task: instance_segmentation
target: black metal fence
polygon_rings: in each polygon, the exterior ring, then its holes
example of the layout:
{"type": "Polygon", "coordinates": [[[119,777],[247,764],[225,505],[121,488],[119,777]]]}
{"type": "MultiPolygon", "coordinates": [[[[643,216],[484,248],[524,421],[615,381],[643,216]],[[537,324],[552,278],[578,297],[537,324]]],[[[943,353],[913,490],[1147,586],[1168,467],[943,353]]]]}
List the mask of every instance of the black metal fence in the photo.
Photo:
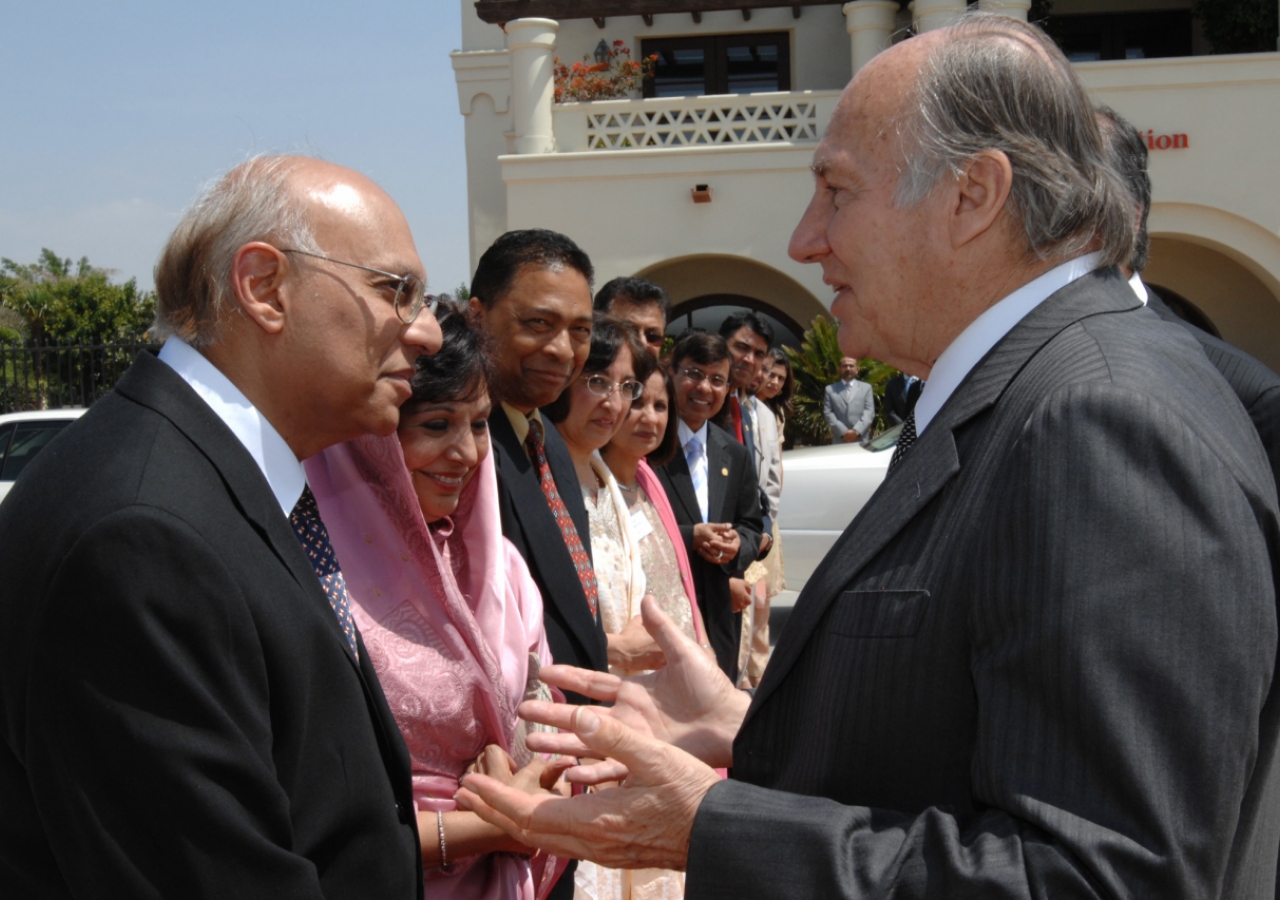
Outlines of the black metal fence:
{"type": "Polygon", "coordinates": [[[0,413],[62,407],[87,407],[110,390],[140,351],[158,352],[158,343],[137,341],[129,343],[93,345],[0,346],[0,413]]]}

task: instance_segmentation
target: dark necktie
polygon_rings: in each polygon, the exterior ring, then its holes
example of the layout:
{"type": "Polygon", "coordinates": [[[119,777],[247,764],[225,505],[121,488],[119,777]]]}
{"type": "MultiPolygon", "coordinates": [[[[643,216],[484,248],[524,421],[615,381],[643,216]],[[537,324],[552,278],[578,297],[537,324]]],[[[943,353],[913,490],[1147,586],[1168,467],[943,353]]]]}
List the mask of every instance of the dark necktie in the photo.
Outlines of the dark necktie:
{"type": "Polygon", "coordinates": [[[290,520],[297,537],[313,566],[352,652],[358,656],[355,626],[351,612],[349,596],[341,570],[323,522],[320,517],[317,504],[311,489],[307,486],[291,513],[290,520]]]}
{"type": "Polygon", "coordinates": [[[904,421],[889,467],[890,472],[898,464],[912,445],[917,439],[914,408],[904,421]]]}
{"type": "Polygon", "coordinates": [[[572,559],[593,619],[597,618],[598,602],[597,587],[591,560],[578,534],[576,527],[558,490],[546,457],[541,423],[535,419],[530,419],[526,443],[542,489],[572,559]]]}
{"type": "Polygon", "coordinates": [[[734,434],[737,440],[741,444],[745,444],[745,440],[742,420],[743,416],[740,404],[738,400],[735,396],[730,396],[729,400],[732,420],[734,428],[734,434]]]}

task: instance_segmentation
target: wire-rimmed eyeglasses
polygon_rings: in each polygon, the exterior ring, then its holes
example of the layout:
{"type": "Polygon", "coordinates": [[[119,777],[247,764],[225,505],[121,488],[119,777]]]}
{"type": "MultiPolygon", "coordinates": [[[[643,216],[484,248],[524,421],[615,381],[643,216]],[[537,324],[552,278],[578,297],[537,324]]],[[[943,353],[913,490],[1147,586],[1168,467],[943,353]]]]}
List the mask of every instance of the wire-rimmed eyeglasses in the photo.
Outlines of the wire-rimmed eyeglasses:
{"type": "Polygon", "coordinates": [[[613,382],[607,376],[597,373],[582,376],[592,394],[605,398],[610,397],[615,389],[619,390],[623,398],[633,402],[641,397],[643,391],[643,386],[640,382],[633,380],[628,380],[620,382],[613,382]]]}
{"type": "Polygon", "coordinates": [[[411,324],[425,307],[430,314],[435,315],[441,297],[427,294],[424,282],[413,274],[399,275],[372,267],[332,258],[321,254],[294,248],[279,248],[281,252],[299,254],[333,263],[379,274],[391,280],[388,284],[395,284],[395,293],[393,305],[398,318],[406,325],[411,324]]]}
{"type": "Polygon", "coordinates": [[[708,381],[714,389],[718,389],[726,387],[728,383],[727,377],[718,374],[710,375],[695,367],[677,367],[677,371],[681,373],[685,378],[695,385],[699,385],[704,381],[708,381]]]}

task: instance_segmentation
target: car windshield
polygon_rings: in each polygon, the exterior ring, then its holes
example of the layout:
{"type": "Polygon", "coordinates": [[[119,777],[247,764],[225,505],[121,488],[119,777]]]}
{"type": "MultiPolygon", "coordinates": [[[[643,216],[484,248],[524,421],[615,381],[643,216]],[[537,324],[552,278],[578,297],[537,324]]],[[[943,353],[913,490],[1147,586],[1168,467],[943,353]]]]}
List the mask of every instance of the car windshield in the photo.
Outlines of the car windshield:
{"type": "Polygon", "coordinates": [[[899,436],[902,429],[902,424],[898,424],[883,432],[872,440],[866,445],[868,449],[874,452],[882,451],[890,448],[896,445],[899,436]]]}

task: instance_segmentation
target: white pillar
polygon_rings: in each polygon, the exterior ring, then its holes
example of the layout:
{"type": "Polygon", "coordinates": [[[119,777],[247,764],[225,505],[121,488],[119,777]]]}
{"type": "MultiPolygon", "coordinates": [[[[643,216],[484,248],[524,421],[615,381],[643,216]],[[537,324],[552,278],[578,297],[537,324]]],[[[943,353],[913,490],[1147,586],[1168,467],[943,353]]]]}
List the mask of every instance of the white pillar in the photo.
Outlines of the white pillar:
{"type": "Polygon", "coordinates": [[[1004,15],[1024,22],[1028,21],[1028,15],[1032,0],[979,0],[978,8],[982,11],[1004,15]]]}
{"type": "Polygon", "coordinates": [[[554,152],[553,117],[552,113],[554,93],[553,74],[555,41],[558,25],[557,21],[541,18],[526,18],[508,22],[506,26],[510,56],[512,88],[511,102],[517,154],[541,154],[554,152]]]}
{"type": "Polygon", "coordinates": [[[964,13],[967,7],[965,0],[914,0],[909,5],[913,15],[913,23],[917,33],[922,33],[951,25],[964,13]]]}
{"type": "Polygon", "coordinates": [[[896,0],[854,0],[843,5],[842,11],[846,18],[846,27],[850,36],[852,55],[852,71],[854,75],[873,57],[891,44],[899,7],[896,0]]]}

